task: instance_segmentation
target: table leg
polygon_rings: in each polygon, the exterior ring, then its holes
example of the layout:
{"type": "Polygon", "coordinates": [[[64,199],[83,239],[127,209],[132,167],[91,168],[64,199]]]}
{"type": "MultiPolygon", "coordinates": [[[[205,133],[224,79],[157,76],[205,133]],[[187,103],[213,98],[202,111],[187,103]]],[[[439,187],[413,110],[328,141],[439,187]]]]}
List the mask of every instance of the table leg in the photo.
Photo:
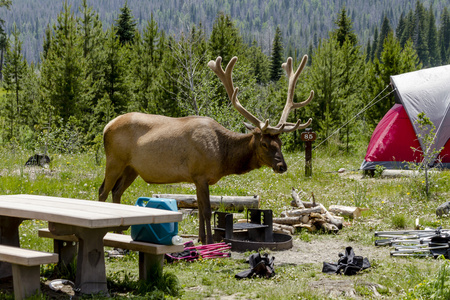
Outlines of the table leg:
{"type": "Polygon", "coordinates": [[[104,235],[110,230],[103,228],[86,228],[67,225],[63,224],[49,223],[49,228],[52,233],[58,235],[75,234],[79,240],[78,248],[77,265],[75,288],[82,294],[95,294],[102,293],[106,295],[108,294],[106,278],[105,264],[103,242],[104,235]]]}
{"type": "Polygon", "coordinates": [[[148,282],[155,282],[156,278],[161,278],[163,273],[164,254],[152,254],[141,252],[139,252],[139,279],[148,282]]]}
{"type": "MultiPolygon", "coordinates": [[[[4,216],[0,216],[0,244],[19,247],[20,246],[19,233],[19,225],[22,223],[23,219],[19,218],[10,217],[4,216]]],[[[12,271],[11,264],[4,262],[0,262],[0,278],[6,278],[12,276],[12,271]]]]}

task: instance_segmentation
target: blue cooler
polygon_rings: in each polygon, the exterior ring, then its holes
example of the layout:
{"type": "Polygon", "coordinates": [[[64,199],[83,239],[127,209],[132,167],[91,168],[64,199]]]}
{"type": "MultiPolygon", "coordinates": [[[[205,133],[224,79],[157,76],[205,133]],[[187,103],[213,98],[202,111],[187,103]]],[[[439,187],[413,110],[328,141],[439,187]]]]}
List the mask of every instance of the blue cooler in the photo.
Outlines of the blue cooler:
{"type": "MultiPolygon", "coordinates": [[[[172,245],[172,238],[178,234],[178,222],[174,222],[170,223],[159,223],[153,224],[131,225],[131,236],[133,240],[138,241],[148,242],[168,245],[172,245]]],[[[161,209],[174,211],[178,211],[177,207],[177,203],[175,199],[155,198],[143,197],[139,197],[135,205],[136,206],[161,209]]]]}

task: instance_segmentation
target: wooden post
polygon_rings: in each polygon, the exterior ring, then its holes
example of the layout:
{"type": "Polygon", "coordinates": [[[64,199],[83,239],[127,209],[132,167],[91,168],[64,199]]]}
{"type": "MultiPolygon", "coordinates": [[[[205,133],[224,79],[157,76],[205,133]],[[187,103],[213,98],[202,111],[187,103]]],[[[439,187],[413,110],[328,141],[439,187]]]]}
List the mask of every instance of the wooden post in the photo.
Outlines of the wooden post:
{"type": "Polygon", "coordinates": [[[314,131],[313,133],[311,128],[305,128],[305,131],[301,133],[301,138],[305,143],[305,176],[307,177],[311,177],[312,175],[312,143],[316,138],[316,134],[314,131]]]}

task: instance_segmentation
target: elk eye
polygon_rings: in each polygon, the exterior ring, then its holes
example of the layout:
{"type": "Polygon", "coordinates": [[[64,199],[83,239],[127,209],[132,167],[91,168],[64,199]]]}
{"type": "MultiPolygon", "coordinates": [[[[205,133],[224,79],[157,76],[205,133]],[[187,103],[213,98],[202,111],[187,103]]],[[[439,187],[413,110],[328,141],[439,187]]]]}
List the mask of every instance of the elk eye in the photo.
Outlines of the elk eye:
{"type": "Polygon", "coordinates": [[[262,142],[261,144],[263,148],[268,149],[268,144],[266,142],[262,142]]]}

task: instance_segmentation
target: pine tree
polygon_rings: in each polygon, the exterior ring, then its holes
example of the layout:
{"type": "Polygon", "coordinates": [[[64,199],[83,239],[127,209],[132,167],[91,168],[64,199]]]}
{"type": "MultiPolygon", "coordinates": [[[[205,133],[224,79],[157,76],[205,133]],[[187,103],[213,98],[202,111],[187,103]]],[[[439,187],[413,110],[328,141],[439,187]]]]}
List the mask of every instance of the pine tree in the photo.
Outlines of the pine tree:
{"type": "Polygon", "coordinates": [[[339,43],[341,47],[345,41],[348,40],[352,45],[356,45],[358,41],[357,40],[357,36],[354,32],[352,28],[352,21],[347,15],[347,11],[345,7],[345,5],[340,12],[338,20],[335,21],[335,23],[338,27],[334,32],[339,43]]]}
{"type": "Polygon", "coordinates": [[[221,56],[224,64],[227,64],[233,56],[237,56],[245,50],[242,41],[242,39],[237,28],[233,23],[230,16],[222,13],[220,13],[216,19],[213,25],[212,31],[209,39],[208,48],[211,55],[214,60],[217,56],[221,56]]]}
{"type": "Polygon", "coordinates": [[[4,80],[3,79],[3,67],[4,57],[4,53],[7,47],[7,36],[5,31],[0,27],[0,81],[4,80]]]}
{"type": "MultiPolygon", "coordinates": [[[[9,10],[11,8],[12,2],[11,0],[0,0],[0,8],[4,7],[9,10]]],[[[5,21],[2,19],[0,19],[0,33],[5,33],[4,25],[5,21]]]]}
{"type": "Polygon", "coordinates": [[[366,48],[366,60],[365,58],[366,63],[370,61],[371,61],[371,55],[370,55],[372,51],[370,40],[368,40],[366,48]]]}
{"type": "Polygon", "coordinates": [[[279,80],[282,74],[282,66],[281,68],[283,61],[283,51],[282,35],[281,30],[278,26],[275,33],[274,41],[273,39],[270,63],[270,80],[275,82],[279,80]]]}
{"type": "Polygon", "coordinates": [[[131,104],[135,110],[152,113],[156,113],[156,108],[157,104],[155,100],[155,94],[153,90],[157,84],[158,71],[157,70],[161,59],[158,52],[158,44],[160,39],[160,35],[157,23],[153,20],[153,13],[150,20],[144,29],[142,38],[138,33],[135,37],[135,41],[132,47],[131,55],[131,69],[132,87],[135,97],[134,103],[131,104]]]}
{"type": "MultiPolygon", "coordinates": [[[[390,32],[384,42],[383,51],[381,54],[380,60],[376,60],[370,67],[367,75],[367,79],[369,92],[369,99],[372,99],[386,88],[390,83],[390,76],[400,74],[417,70],[421,68],[417,54],[412,45],[412,40],[407,41],[403,50],[398,40],[394,37],[393,32],[390,32]]],[[[374,127],[384,115],[394,104],[394,98],[392,94],[386,101],[378,102],[373,108],[368,111],[369,117],[368,119],[374,127]]]]}
{"type": "MultiPolygon", "coordinates": [[[[3,66],[4,58],[4,53],[7,47],[7,36],[6,32],[4,28],[4,23],[5,23],[3,19],[0,19],[0,80],[3,80],[2,70],[3,66]]],[[[11,0],[1,0],[0,3],[0,8],[3,7],[10,9],[11,4],[12,4],[11,0]]]]}
{"type": "Polygon", "coordinates": [[[416,5],[415,14],[414,12],[415,20],[415,25],[413,38],[414,46],[421,61],[423,65],[427,66],[429,62],[429,54],[427,40],[428,40],[427,35],[428,34],[427,27],[428,22],[427,21],[427,17],[426,10],[422,3],[418,0],[417,0],[416,5]]]}
{"type": "MultiPolygon", "coordinates": [[[[180,88],[175,80],[171,79],[177,71],[177,62],[175,58],[174,47],[176,43],[173,37],[167,38],[165,32],[160,30],[160,36],[158,46],[159,60],[160,60],[158,72],[158,93],[155,105],[156,109],[155,113],[176,117],[183,116],[181,109],[176,100],[175,95],[179,95],[180,88]]],[[[206,42],[205,40],[197,50],[202,52],[207,50],[206,42]]]]}
{"type": "Polygon", "coordinates": [[[7,93],[7,100],[6,109],[7,113],[6,118],[8,122],[9,133],[7,137],[8,139],[15,138],[16,140],[20,140],[19,134],[19,126],[25,123],[26,125],[27,115],[26,116],[27,108],[27,100],[23,96],[24,85],[23,81],[28,71],[28,67],[27,63],[24,59],[22,51],[22,46],[23,42],[20,39],[18,30],[16,24],[14,24],[14,28],[12,34],[13,41],[6,51],[5,60],[5,66],[3,70],[4,80],[4,88],[7,93]]]}
{"type": "Polygon", "coordinates": [[[406,21],[404,15],[404,14],[402,11],[396,30],[395,35],[398,40],[400,40],[403,34],[406,29],[406,21]]]}
{"type": "Polygon", "coordinates": [[[124,6],[120,10],[121,12],[117,20],[115,20],[116,33],[118,37],[121,44],[131,43],[134,39],[136,27],[136,21],[135,21],[130,8],[128,6],[126,1],[124,6]]]}
{"type": "Polygon", "coordinates": [[[85,61],[83,58],[83,52],[82,43],[77,28],[77,23],[74,15],[66,0],[63,10],[57,17],[57,22],[53,27],[53,35],[46,56],[41,65],[41,76],[42,80],[41,89],[43,97],[50,102],[46,103],[50,106],[48,112],[52,111],[53,117],[48,114],[48,118],[55,122],[60,116],[66,123],[71,116],[78,120],[82,112],[81,103],[82,105],[81,97],[85,90],[85,61]]]}
{"type": "Polygon", "coordinates": [[[266,56],[262,53],[261,49],[257,44],[255,40],[254,40],[250,49],[249,48],[250,55],[251,65],[253,68],[253,74],[256,79],[257,83],[260,84],[267,83],[269,79],[268,69],[269,63],[269,62],[266,56]]]}
{"type": "Polygon", "coordinates": [[[95,117],[94,111],[97,105],[104,97],[104,92],[99,88],[104,80],[104,73],[105,61],[103,51],[103,47],[105,43],[105,34],[98,13],[94,12],[92,8],[87,5],[87,0],[83,0],[79,9],[80,13],[78,20],[78,25],[82,48],[82,54],[85,61],[85,68],[84,72],[85,78],[84,90],[81,96],[80,103],[80,108],[82,112],[80,123],[85,133],[86,142],[91,143],[97,135],[101,134],[105,123],[95,117]]]}
{"type": "Polygon", "coordinates": [[[340,84],[342,69],[342,56],[340,52],[340,46],[335,36],[332,35],[328,40],[322,40],[313,55],[313,62],[308,71],[308,88],[315,91],[314,101],[308,104],[308,110],[312,111],[311,117],[315,120],[315,130],[323,139],[329,136],[339,122],[341,108],[341,104],[339,100],[340,84]]]}
{"type": "Polygon", "coordinates": [[[378,27],[375,27],[374,36],[374,38],[372,44],[370,55],[370,61],[374,61],[375,58],[379,59],[380,58],[376,57],[376,52],[378,44],[378,27]]]}
{"type": "Polygon", "coordinates": [[[433,9],[431,3],[430,6],[428,20],[428,42],[427,42],[429,54],[429,66],[436,66],[440,64],[440,54],[438,44],[438,36],[433,9]]]}
{"type": "Polygon", "coordinates": [[[414,15],[412,10],[410,10],[405,19],[405,27],[403,31],[401,36],[398,37],[400,44],[401,47],[404,47],[408,40],[412,40],[413,39],[415,24],[414,15]]]}
{"type": "Polygon", "coordinates": [[[341,110],[343,110],[345,114],[340,114],[341,118],[341,124],[346,124],[345,129],[340,132],[345,138],[347,152],[349,151],[351,134],[354,124],[349,123],[351,117],[354,112],[362,108],[362,103],[361,94],[365,87],[365,64],[364,57],[360,52],[360,47],[348,40],[346,40],[339,51],[342,58],[342,67],[340,67],[342,71],[339,92],[340,99],[345,99],[341,105],[341,110]]]}
{"type": "Polygon", "coordinates": [[[52,44],[51,38],[52,40],[52,31],[50,27],[50,24],[48,24],[45,30],[45,34],[43,42],[43,50],[41,53],[41,60],[45,60],[47,57],[48,52],[50,48],[51,42],[52,44]]]}
{"type": "Polygon", "coordinates": [[[127,110],[128,88],[126,80],[127,76],[126,68],[125,68],[127,51],[126,47],[121,47],[120,41],[115,26],[111,26],[106,33],[106,40],[104,46],[105,63],[104,72],[104,81],[100,91],[107,94],[116,115],[125,113],[127,110]]]}
{"type": "Polygon", "coordinates": [[[439,49],[440,53],[441,63],[444,64],[450,63],[450,15],[448,10],[446,6],[441,15],[439,33],[439,49]]]}
{"type": "Polygon", "coordinates": [[[385,14],[383,20],[377,46],[375,56],[380,59],[381,53],[383,51],[383,47],[384,41],[387,37],[392,31],[389,20],[385,14]]]}

